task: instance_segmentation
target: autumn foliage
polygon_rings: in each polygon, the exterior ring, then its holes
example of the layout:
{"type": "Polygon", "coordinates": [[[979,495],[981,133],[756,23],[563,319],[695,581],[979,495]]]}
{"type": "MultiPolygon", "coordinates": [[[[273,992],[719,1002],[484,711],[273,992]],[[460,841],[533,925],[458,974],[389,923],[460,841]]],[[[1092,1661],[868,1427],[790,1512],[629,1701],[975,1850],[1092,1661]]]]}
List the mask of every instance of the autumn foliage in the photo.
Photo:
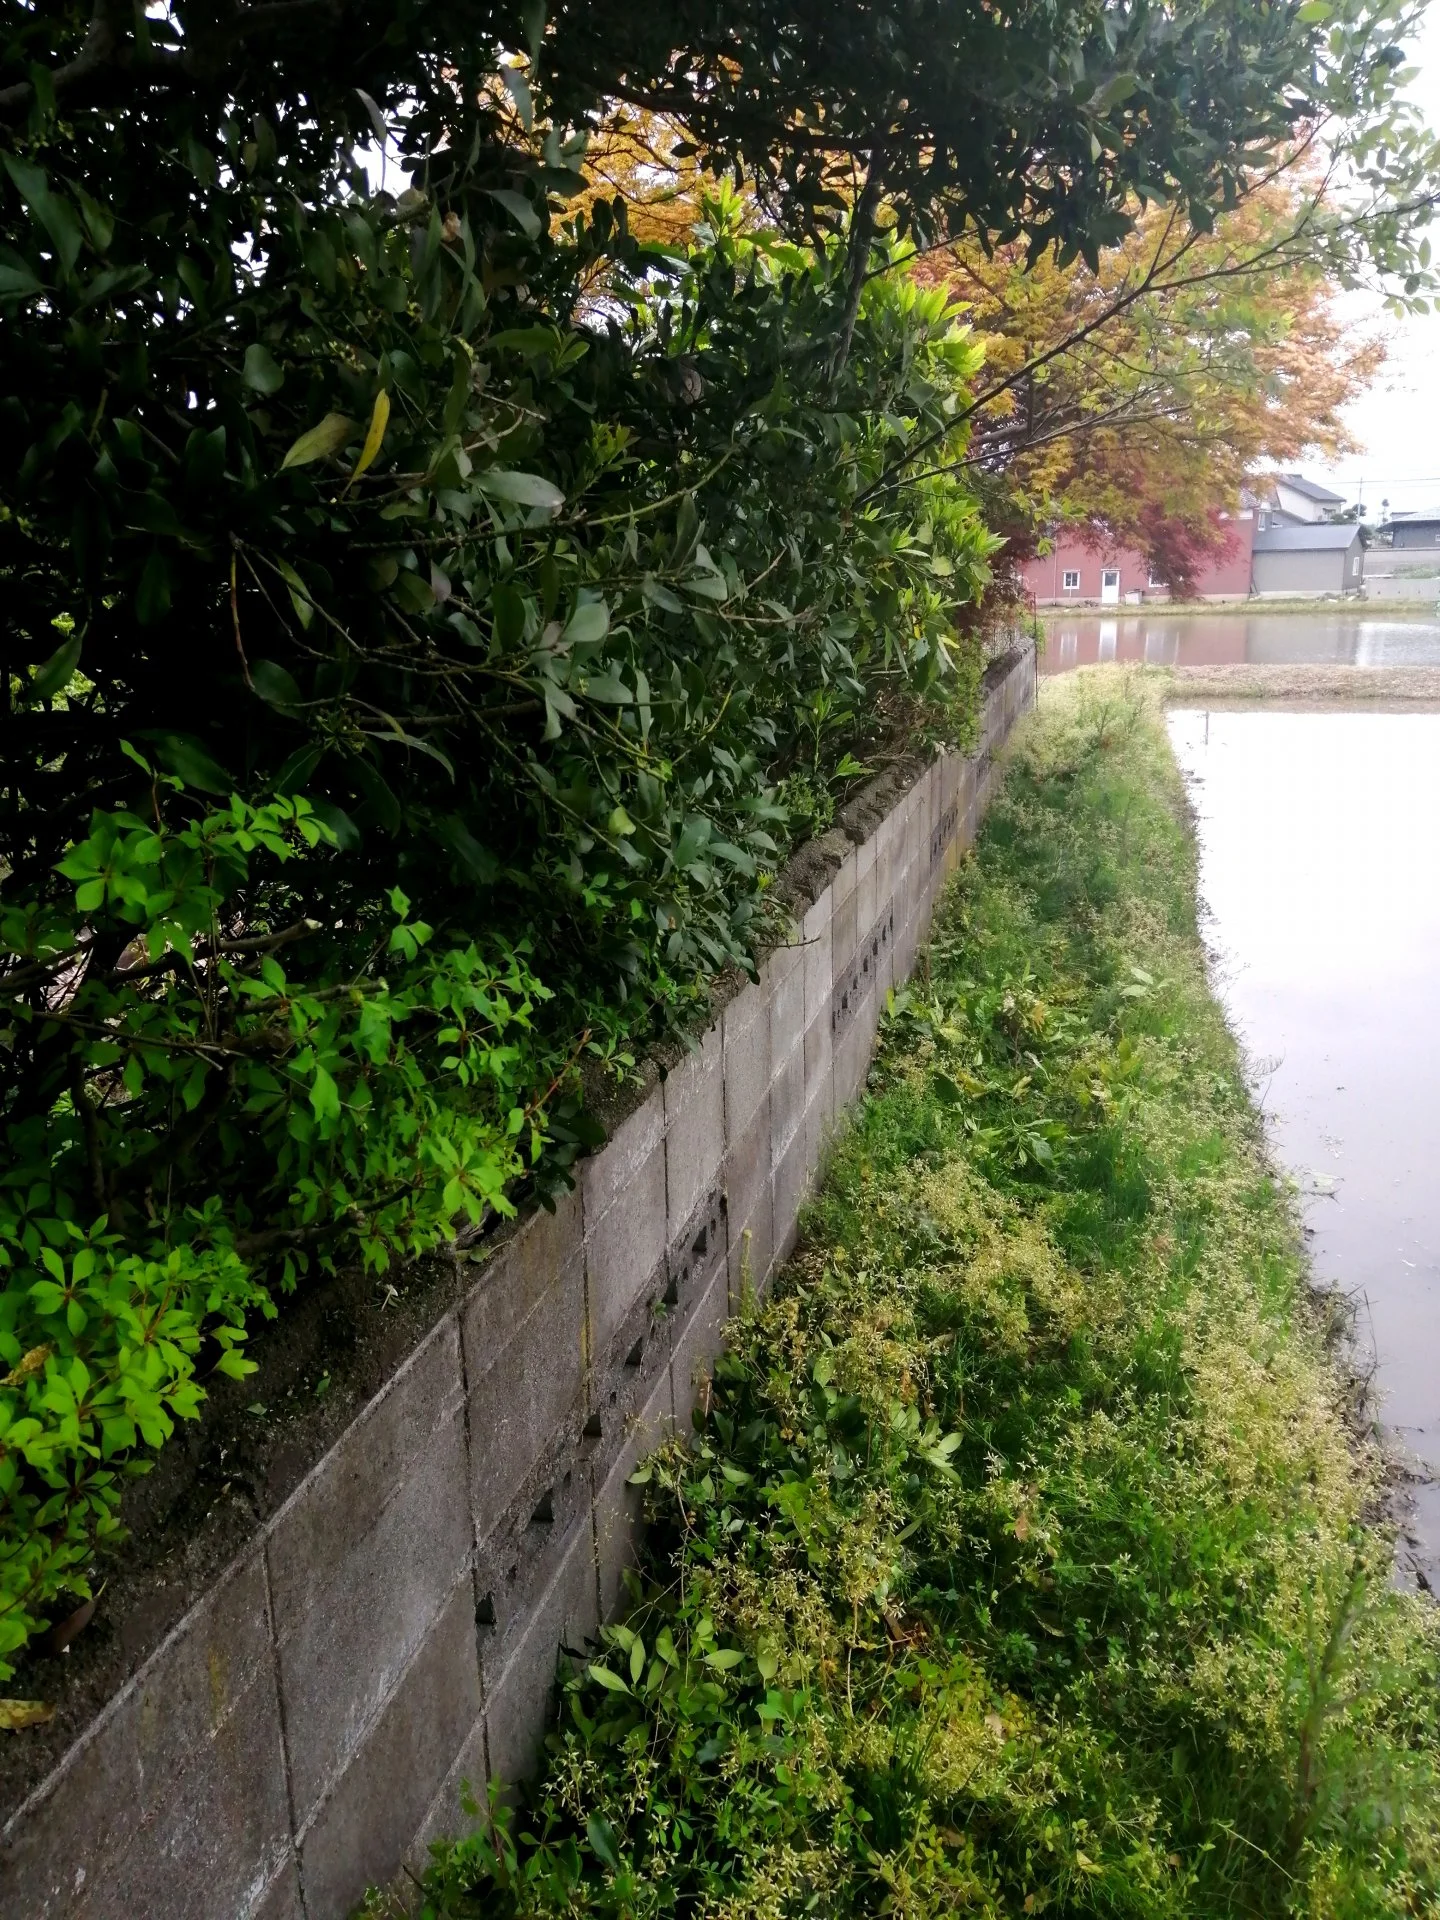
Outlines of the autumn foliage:
{"type": "Polygon", "coordinates": [[[1337,290],[1304,243],[1308,183],[1281,177],[1220,217],[1210,234],[1186,229],[1169,208],[1152,205],[1123,244],[1102,256],[1098,271],[1044,257],[1028,265],[1020,242],[986,253],[969,244],[916,260],[911,271],[964,303],[986,349],[987,390],[970,459],[1003,481],[1004,517],[1016,551],[1060,517],[1090,523],[1148,555],[1165,578],[1182,590],[1202,562],[1221,557],[1229,535],[1219,513],[1236,505],[1243,485],[1258,469],[1349,449],[1343,409],[1374,377],[1384,358],[1384,342],[1347,329],[1337,306],[1337,290]]]}

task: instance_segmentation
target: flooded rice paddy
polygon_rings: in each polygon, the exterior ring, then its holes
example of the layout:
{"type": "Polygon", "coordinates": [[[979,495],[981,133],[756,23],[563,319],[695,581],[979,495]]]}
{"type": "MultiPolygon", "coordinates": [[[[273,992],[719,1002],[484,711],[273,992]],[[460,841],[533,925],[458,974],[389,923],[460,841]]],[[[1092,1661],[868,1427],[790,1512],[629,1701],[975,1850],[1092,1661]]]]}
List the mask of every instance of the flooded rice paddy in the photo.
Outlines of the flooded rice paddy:
{"type": "Polygon", "coordinates": [[[1156,666],[1275,665],[1440,666],[1440,621],[1419,609],[1414,615],[1367,615],[1361,611],[1318,611],[1314,613],[1166,615],[1162,612],[1048,618],[1039,669],[1045,675],[1106,661],[1143,662],[1156,666]]]}
{"type": "MultiPolygon", "coordinates": [[[[1401,1543],[1400,1573],[1440,1593],[1440,851],[1440,712],[1308,711],[1174,709],[1170,733],[1197,812],[1202,896],[1217,985],[1249,1058],[1277,1156],[1300,1183],[1316,1279],[1343,1288],[1358,1303],[1358,1341],[1373,1359],[1381,1418],[1414,1467],[1414,1502],[1401,1543]]],[[[1317,660],[1335,660],[1335,622],[1320,618],[1308,638],[1297,633],[1278,657],[1293,662],[1307,645],[1317,660]]]]}

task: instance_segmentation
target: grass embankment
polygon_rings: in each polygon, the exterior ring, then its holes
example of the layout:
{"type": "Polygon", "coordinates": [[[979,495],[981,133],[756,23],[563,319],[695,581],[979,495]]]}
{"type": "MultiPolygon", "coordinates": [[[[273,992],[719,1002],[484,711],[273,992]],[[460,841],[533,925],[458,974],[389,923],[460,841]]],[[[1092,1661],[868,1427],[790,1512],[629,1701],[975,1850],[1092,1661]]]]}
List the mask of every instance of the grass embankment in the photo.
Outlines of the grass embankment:
{"type": "Polygon", "coordinates": [[[861,1914],[1349,1915],[1434,1912],[1440,1897],[1436,1615],[1387,1587],[1388,1541],[1369,1526],[1379,1467],[1347,1432],[1345,1385],[1327,1358],[1287,1199],[1270,1175],[1231,1039],[1205,986],[1181,786],[1148,690],[1072,682],[1048,687],[978,849],[940,915],[928,969],[891,1019],[863,1107],[811,1212],[804,1249],[722,1362],[705,1431],[645,1468],[654,1522],[644,1591],[594,1663],[568,1686],[545,1777],[517,1816],[443,1854],[428,1881],[428,1912],[752,1916],[861,1914]]]}

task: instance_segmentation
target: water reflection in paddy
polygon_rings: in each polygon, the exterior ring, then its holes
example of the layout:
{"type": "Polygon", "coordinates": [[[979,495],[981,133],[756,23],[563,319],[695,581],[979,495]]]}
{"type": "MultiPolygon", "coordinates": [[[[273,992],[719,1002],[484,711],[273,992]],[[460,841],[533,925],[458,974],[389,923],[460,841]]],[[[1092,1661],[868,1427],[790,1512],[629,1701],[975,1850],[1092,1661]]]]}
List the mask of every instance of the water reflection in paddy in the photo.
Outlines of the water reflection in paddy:
{"type": "Polygon", "coordinates": [[[1201,888],[1222,996],[1257,1074],[1276,1152],[1301,1183],[1317,1279],[1337,1282],[1362,1303],[1360,1334],[1373,1344],[1383,1421],[1426,1472],[1401,1558],[1440,1593],[1440,864],[1434,826],[1440,815],[1440,713],[1175,711],[1169,728],[1198,816],[1201,888]]]}
{"type": "Polygon", "coordinates": [[[1360,612],[1318,610],[1299,614],[1228,614],[1177,616],[1159,612],[1109,617],[1048,618],[1040,664],[1042,673],[1064,672],[1077,666],[1107,661],[1144,661],[1152,665],[1287,664],[1349,664],[1365,666],[1440,665],[1440,621],[1425,612],[1400,616],[1368,616],[1360,612]]]}

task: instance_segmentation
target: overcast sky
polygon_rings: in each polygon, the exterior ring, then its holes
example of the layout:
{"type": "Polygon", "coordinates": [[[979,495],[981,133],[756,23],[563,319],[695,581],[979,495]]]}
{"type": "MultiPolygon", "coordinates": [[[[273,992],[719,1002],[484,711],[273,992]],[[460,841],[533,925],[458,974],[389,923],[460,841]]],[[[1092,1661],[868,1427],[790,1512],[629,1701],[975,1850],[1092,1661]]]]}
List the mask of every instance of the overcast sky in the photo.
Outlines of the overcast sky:
{"type": "MultiPolygon", "coordinates": [[[[1375,385],[1348,411],[1347,418],[1360,451],[1329,467],[1313,462],[1305,471],[1344,494],[1351,504],[1362,497],[1372,518],[1379,518],[1381,499],[1388,498],[1392,510],[1440,505],[1440,313],[1397,320],[1373,296],[1346,296],[1342,310],[1360,326],[1383,333],[1391,354],[1375,385]]],[[[1440,0],[1429,0],[1424,25],[1410,52],[1420,74],[1410,93],[1422,107],[1432,128],[1440,128],[1440,0]]]]}

